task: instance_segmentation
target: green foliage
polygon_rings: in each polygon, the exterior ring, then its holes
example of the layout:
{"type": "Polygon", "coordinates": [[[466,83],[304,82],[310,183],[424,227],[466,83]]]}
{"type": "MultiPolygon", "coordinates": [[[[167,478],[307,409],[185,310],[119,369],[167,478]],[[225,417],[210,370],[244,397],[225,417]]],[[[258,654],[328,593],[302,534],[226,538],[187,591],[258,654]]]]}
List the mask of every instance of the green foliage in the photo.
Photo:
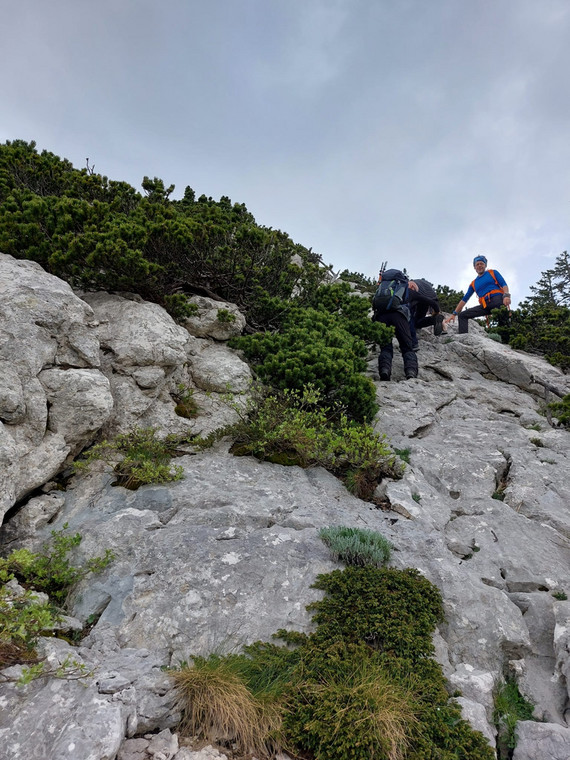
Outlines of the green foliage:
{"type": "Polygon", "coordinates": [[[217,431],[216,438],[231,435],[236,439],[231,452],[240,455],[251,455],[261,459],[283,464],[293,464],[303,467],[321,465],[343,480],[349,489],[359,498],[369,498],[383,475],[399,476],[401,470],[396,464],[395,458],[384,437],[375,433],[371,426],[349,420],[347,416],[321,406],[321,393],[310,385],[300,391],[288,390],[253,399],[244,411],[236,407],[240,420],[235,424],[217,431]]]}
{"type": "Polygon", "coordinates": [[[515,681],[511,678],[507,678],[505,682],[501,683],[495,692],[494,705],[494,721],[499,733],[499,757],[504,760],[512,755],[507,751],[516,748],[516,725],[519,720],[533,720],[533,714],[534,706],[521,695],[515,681]]]}
{"type": "Polygon", "coordinates": [[[567,594],[563,591],[557,591],[552,593],[552,596],[556,599],[560,601],[564,601],[568,599],[568,598],[567,594]]]}
{"type": "Polygon", "coordinates": [[[227,324],[231,324],[235,322],[236,318],[235,314],[230,311],[226,309],[218,309],[217,314],[217,319],[220,323],[227,324]]]}
{"type": "Polygon", "coordinates": [[[457,305],[464,295],[464,291],[456,291],[447,286],[438,285],[436,288],[436,292],[441,311],[449,313],[453,312],[457,305]]]}
{"type": "Polygon", "coordinates": [[[322,393],[325,404],[337,403],[344,406],[348,415],[359,421],[372,419],[377,410],[374,384],[361,374],[366,368],[367,343],[383,343],[391,334],[390,330],[380,323],[374,323],[368,317],[370,301],[350,294],[350,288],[345,282],[323,287],[316,292],[310,307],[293,306],[283,315],[278,333],[260,333],[235,338],[230,341],[231,346],[243,350],[246,357],[253,362],[260,378],[278,389],[291,389],[300,390],[310,382],[322,393]]]}
{"type": "Polygon", "coordinates": [[[565,427],[570,427],[570,394],[566,394],[559,402],[554,402],[548,405],[548,407],[552,413],[558,420],[561,425],[565,427]]]}
{"type": "Polygon", "coordinates": [[[372,295],[374,294],[377,288],[378,284],[375,279],[367,277],[361,273],[350,271],[346,269],[339,273],[338,278],[343,281],[356,284],[362,291],[367,292],[372,295]]]}
{"type": "Polygon", "coordinates": [[[100,461],[112,467],[118,478],[112,485],[122,486],[134,490],[145,484],[170,482],[183,479],[183,467],[173,466],[170,459],[175,455],[178,439],[169,435],[163,439],[158,438],[156,428],[139,428],[125,434],[121,434],[111,441],[103,441],[89,449],[84,458],[74,463],[75,471],[87,470],[94,461],[100,461]]]}
{"type": "Polygon", "coordinates": [[[530,288],[533,294],[528,300],[533,306],[537,307],[545,305],[557,305],[570,306],[570,258],[567,251],[563,251],[557,258],[554,267],[542,273],[541,277],[536,286],[530,288]]]}
{"type": "Polygon", "coordinates": [[[24,594],[15,593],[9,586],[3,585],[0,589],[0,668],[17,663],[35,661],[34,647],[39,636],[54,629],[57,624],[61,619],[61,615],[49,602],[41,601],[33,590],[26,590],[24,594]]]}
{"type": "Polygon", "coordinates": [[[184,294],[178,293],[164,296],[164,305],[166,309],[175,321],[180,322],[184,321],[188,317],[196,316],[198,312],[198,306],[195,302],[190,302],[184,294]]]}
{"type": "Polygon", "coordinates": [[[176,404],[174,411],[179,416],[189,419],[196,417],[198,413],[199,409],[194,397],[194,389],[182,383],[177,385],[176,392],[172,394],[176,404]]]}
{"type": "Polygon", "coordinates": [[[196,201],[193,189],[187,187],[182,201],[170,200],[174,186],[166,187],[162,179],[143,177],[144,197],[126,183],[111,181],[89,169],[76,170],[68,161],[46,151],[37,152],[35,144],[17,140],[0,145],[0,251],[36,261],[50,272],[83,289],[136,292],[146,299],[165,304],[177,319],[184,317],[184,304],[178,296],[181,292],[213,293],[240,306],[253,326],[265,327],[274,315],[276,304],[297,292],[299,300],[316,288],[325,275],[319,256],[294,242],[283,232],[259,226],[243,204],[234,204],[225,196],[218,201],[202,196],[196,201]],[[301,257],[302,267],[292,263],[292,256],[301,257]]]}
{"type": "Polygon", "coordinates": [[[563,252],[557,259],[554,268],[544,271],[536,286],[530,287],[533,294],[514,311],[510,313],[510,319],[505,318],[506,309],[497,310],[492,314],[497,325],[492,329],[501,335],[503,342],[507,342],[515,349],[542,354],[554,365],[560,366],[565,372],[570,368],[570,259],[567,252],[563,252]]]}
{"type": "MultiPolygon", "coordinates": [[[[0,667],[23,662],[35,662],[34,647],[39,636],[50,633],[61,620],[61,613],[53,604],[63,605],[71,588],[88,574],[101,572],[113,559],[113,553],[108,549],[103,556],[89,559],[83,567],[72,566],[68,554],[81,543],[81,535],[63,535],[69,525],[65,524],[61,531],[51,531],[51,541],[46,543],[38,553],[19,548],[0,560],[0,667]],[[46,602],[38,597],[38,592],[47,593],[51,599],[46,602]],[[24,592],[10,584],[14,579],[24,586],[24,592]]],[[[43,672],[43,664],[37,662],[23,677],[25,683],[43,672]]]]}
{"type": "Polygon", "coordinates": [[[412,495],[412,499],[417,503],[419,503],[421,500],[421,495],[417,493],[413,493],[412,495]]]}
{"type": "Polygon", "coordinates": [[[72,565],[68,554],[82,542],[81,534],[67,535],[63,532],[68,528],[67,522],[60,531],[53,530],[51,542],[44,544],[40,552],[33,553],[26,549],[14,550],[6,560],[0,560],[0,564],[5,563],[5,568],[27,587],[47,593],[54,602],[60,605],[64,603],[69,590],[82,579],[91,573],[99,573],[113,560],[113,553],[108,549],[104,556],[89,559],[83,567],[79,568],[72,565]]]}
{"type": "Polygon", "coordinates": [[[443,618],[443,607],[439,591],[416,570],[410,569],[403,571],[386,568],[355,567],[349,566],[345,570],[319,576],[313,587],[325,592],[324,599],[309,605],[308,609],[314,612],[313,620],[319,627],[319,635],[334,640],[341,639],[346,642],[366,641],[374,650],[393,657],[402,657],[416,661],[433,655],[432,633],[435,627],[443,618]]]}
{"type": "MultiPolygon", "coordinates": [[[[314,613],[315,631],[308,635],[292,631],[278,631],[276,635],[284,645],[258,642],[244,649],[244,653],[197,661],[198,668],[208,666],[226,674],[229,692],[236,676],[260,705],[273,706],[273,727],[265,739],[297,756],[308,756],[318,760],[492,760],[494,754],[483,737],[462,720],[459,705],[449,701],[441,668],[432,658],[433,650],[431,639],[435,626],[442,619],[443,611],[440,593],[415,570],[400,571],[368,567],[351,567],[318,577],[315,587],[325,592],[324,598],[309,607],[314,613]]],[[[207,728],[218,723],[216,715],[207,716],[207,728]]]]}
{"type": "Polygon", "coordinates": [[[537,437],[534,437],[530,439],[530,442],[534,444],[537,447],[543,447],[544,445],[541,439],[537,437]]]}
{"type": "Polygon", "coordinates": [[[380,567],[388,562],[391,556],[392,544],[383,536],[377,532],[365,529],[342,526],[333,526],[319,530],[319,538],[330,548],[332,556],[337,560],[349,565],[360,566],[370,565],[380,567]]]}
{"type": "Polygon", "coordinates": [[[496,341],[494,342],[502,343],[502,339],[500,334],[495,332],[487,332],[487,337],[490,339],[496,341]]]}
{"type": "Polygon", "coordinates": [[[410,463],[410,458],[411,450],[408,448],[404,449],[396,449],[394,450],[396,455],[403,461],[408,464],[410,463]]]}

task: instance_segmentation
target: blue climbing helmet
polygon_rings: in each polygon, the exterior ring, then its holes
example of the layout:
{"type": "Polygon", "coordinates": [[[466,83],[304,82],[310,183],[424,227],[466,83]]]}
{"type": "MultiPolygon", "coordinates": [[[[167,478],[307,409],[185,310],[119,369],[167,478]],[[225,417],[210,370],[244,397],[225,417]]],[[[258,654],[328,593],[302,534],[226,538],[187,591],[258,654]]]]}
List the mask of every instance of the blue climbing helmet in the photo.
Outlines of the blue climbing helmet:
{"type": "Polygon", "coordinates": [[[473,265],[474,267],[476,263],[480,261],[487,265],[487,259],[485,256],[481,255],[477,256],[473,259],[473,265]]]}

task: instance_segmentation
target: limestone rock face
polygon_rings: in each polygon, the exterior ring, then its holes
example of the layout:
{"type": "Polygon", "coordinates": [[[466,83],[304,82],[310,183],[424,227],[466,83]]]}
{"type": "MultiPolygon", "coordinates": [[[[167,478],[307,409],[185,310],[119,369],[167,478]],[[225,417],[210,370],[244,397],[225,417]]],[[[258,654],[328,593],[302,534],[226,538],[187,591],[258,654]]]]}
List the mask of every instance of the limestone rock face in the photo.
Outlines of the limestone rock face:
{"type": "MultiPolygon", "coordinates": [[[[371,355],[368,374],[375,381],[380,409],[374,425],[409,462],[401,481],[384,480],[377,489],[385,508],[353,498],[339,481],[321,468],[303,470],[231,455],[225,440],[212,449],[178,458],[185,478],[173,484],[144,486],[135,492],[112,486],[111,472],[80,474],[70,481],[66,491],[50,491],[30,499],[2,529],[5,546],[37,547],[65,523],[84,537],[73,558],[78,564],[111,548],[116,557],[102,574],[84,579],[72,595],[70,613],[81,621],[98,621],[77,648],[51,639],[45,646],[52,659],[71,653],[89,669],[81,689],[58,687],[53,678],[21,688],[9,682],[0,686],[6,722],[0,725],[0,746],[11,746],[11,760],[33,757],[34,740],[44,757],[57,757],[67,738],[77,760],[123,757],[151,760],[150,732],[160,732],[160,752],[187,758],[194,754],[176,743],[176,699],[164,667],[191,656],[236,651],[241,645],[270,637],[278,628],[311,631],[306,605],[318,597],[311,586],[318,575],[338,567],[318,537],[320,528],[338,524],[377,530],[394,544],[393,566],[417,568],[442,591],[446,617],[435,637],[437,656],[466,718],[494,744],[493,691],[501,678],[512,674],[524,695],[535,704],[535,722],[520,723],[514,758],[569,758],[570,603],[563,598],[570,593],[570,433],[550,426],[544,414],[545,390],[570,393],[570,378],[544,361],[495,343],[471,325],[467,336],[420,334],[419,379],[404,381],[400,355],[395,355],[391,383],[379,383],[375,356],[371,355]],[[83,741],[75,726],[90,726],[83,741]]],[[[173,430],[172,392],[178,382],[193,388],[200,407],[197,419],[182,423],[197,431],[210,429],[229,420],[218,396],[228,383],[245,389],[250,373],[227,347],[181,329],[158,307],[120,296],[86,296],[95,312],[102,349],[101,367],[55,363],[58,347],[44,339],[35,360],[36,373],[24,381],[15,363],[6,362],[1,375],[0,479],[15,479],[21,468],[75,446],[72,418],[65,410],[75,397],[82,400],[76,413],[82,430],[93,430],[103,390],[85,396],[85,384],[95,372],[108,381],[115,408],[104,427],[121,431],[136,421],[153,422],[163,431],[173,430]],[[21,450],[17,428],[27,430],[28,450],[21,450]]]]}
{"type": "Polygon", "coordinates": [[[109,419],[113,406],[109,383],[100,370],[99,346],[94,315],[90,307],[73,293],[66,283],[46,273],[39,265],[0,254],[0,514],[4,514],[13,503],[54,476],[69,456],[76,454],[109,419]]]}
{"type": "MultiPolygon", "coordinates": [[[[82,297],[90,304],[99,322],[98,333],[101,344],[101,367],[109,381],[115,404],[115,412],[104,430],[106,434],[124,433],[135,427],[154,427],[166,433],[181,434],[186,433],[205,434],[235,418],[235,413],[215,399],[217,395],[226,394],[229,387],[235,392],[245,392],[251,383],[251,373],[247,364],[225,346],[203,338],[197,338],[176,323],[160,305],[145,302],[136,296],[131,298],[99,292],[86,294],[82,297]],[[199,419],[187,419],[176,414],[176,399],[181,390],[196,392],[195,399],[203,413],[199,419]]],[[[213,301],[220,308],[233,305],[213,301]]],[[[242,314],[234,323],[245,324],[242,314]]]]}
{"type": "Polygon", "coordinates": [[[202,338],[210,338],[223,341],[240,334],[245,327],[246,321],[236,305],[231,303],[216,301],[210,298],[202,296],[194,296],[188,299],[190,303],[195,304],[198,309],[197,315],[187,318],[184,322],[185,327],[191,335],[202,338]]]}

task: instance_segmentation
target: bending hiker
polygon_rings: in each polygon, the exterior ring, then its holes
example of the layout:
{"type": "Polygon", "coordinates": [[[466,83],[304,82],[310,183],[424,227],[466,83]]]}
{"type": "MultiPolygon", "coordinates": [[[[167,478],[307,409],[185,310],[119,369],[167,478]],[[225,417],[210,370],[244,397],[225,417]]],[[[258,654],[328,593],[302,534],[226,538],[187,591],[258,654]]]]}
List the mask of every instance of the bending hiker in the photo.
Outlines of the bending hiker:
{"type": "Polygon", "coordinates": [[[485,256],[476,256],[473,261],[473,265],[478,275],[472,282],[450,317],[443,323],[447,324],[455,319],[455,315],[459,315],[459,333],[468,333],[468,320],[474,318],[488,315],[493,309],[497,309],[503,305],[510,306],[511,299],[506,282],[502,276],[497,270],[487,269],[487,260],[485,256]],[[463,311],[465,305],[474,292],[479,296],[479,305],[463,311]]]}
{"type": "MultiPolygon", "coordinates": [[[[418,364],[417,357],[413,349],[413,343],[410,328],[410,310],[408,304],[409,291],[408,284],[408,277],[398,270],[390,269],[381,272],[379,286],[373,299],[374,321],[378,321],[395,328],[395,332],[403,359],[406,379],[416,378],[418,374],[418,364]]],[[[381,347],[378,362],[380,381],[390,381],[393,356],[393,346],[391,340],[381,347]]]]}
{"type": "Polygon", "coordinates": [[[417,278],[409,281],[409,304],[411,312],[410,326],[414,350],[418,350],[419,345],[417,336],[416,329],[432,325],[434,326],[434,335],[440,335],[444,332],[443,325],[444,318],[441,312],[436,292],[430,282],[421,278],[417,278]],[[432,310],[430,316],[427,316],[428,309],[432,310]]]}

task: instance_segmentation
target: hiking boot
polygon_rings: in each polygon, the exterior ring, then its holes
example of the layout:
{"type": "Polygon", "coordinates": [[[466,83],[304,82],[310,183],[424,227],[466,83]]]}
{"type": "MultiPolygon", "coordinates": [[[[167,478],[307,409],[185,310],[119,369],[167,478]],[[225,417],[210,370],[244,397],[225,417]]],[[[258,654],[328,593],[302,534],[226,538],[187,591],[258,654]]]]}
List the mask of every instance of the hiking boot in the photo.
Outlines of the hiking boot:
{"type": "Polygon", "coordinates": [[[420,350],[419,345],[419,343],[415,343],[412,347],[412,349],[414,352],[418,352],[420,350]]]}
{"type": "Polygon", "coordinates": [[[391,377],[390,373],[389,373],[385,371],[381,371],[379,374],[381,382],[382,381],[390,381],[391,377]]]}
{"type": "Polygon", "coordinates": [[[440,336],[444,332],[443,325],[444,317],[442,313],[438,313],[435,318],[434,331],[434,336],[440,336]]]}
{"type": "Polygon", "coordinates": [[[406,379],[415,379],[419,376],[417,370],[413,370],[411,369],[405,371],[405,375],[406,379]]]}

